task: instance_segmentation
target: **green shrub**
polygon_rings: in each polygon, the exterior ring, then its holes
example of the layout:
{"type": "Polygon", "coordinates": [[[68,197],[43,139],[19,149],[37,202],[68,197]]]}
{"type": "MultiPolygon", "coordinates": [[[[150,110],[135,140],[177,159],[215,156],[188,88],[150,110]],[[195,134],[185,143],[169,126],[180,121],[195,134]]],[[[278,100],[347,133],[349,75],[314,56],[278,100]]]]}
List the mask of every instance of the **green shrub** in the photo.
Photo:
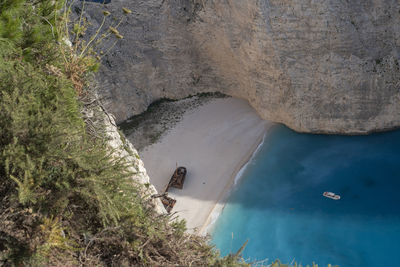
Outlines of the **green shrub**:
{"type": "MultiPolygon", "coordinates": [[[[0,210],[0,263],[35,266],[116,265],[166,265],[171,264],[186,265],[191,262],[198,265],[210,264],[217,259],[217,254],[204,238],[184,234],[184,222],[171,224],[168,216],[156,214],[151,205],[141,197],[146,188],[131,179],[132,174],[127,167],[129,163],[125,159],[113,157],[113,152],[107,145],[99,124],[99,132],[88,131],[89,127],[81,112],[84,104],[80,101],[88,95],[84,92],[89,84],[88,75],[95,65],[92,54],[79,54],[61,41],[64,37],[62,25],[69,22],[59,10],[66,7],[62,1],[42,0],[1,0],[0,6],[0,210]]],[[[102,118],[96,118],[100,123],[102,118]]]]}

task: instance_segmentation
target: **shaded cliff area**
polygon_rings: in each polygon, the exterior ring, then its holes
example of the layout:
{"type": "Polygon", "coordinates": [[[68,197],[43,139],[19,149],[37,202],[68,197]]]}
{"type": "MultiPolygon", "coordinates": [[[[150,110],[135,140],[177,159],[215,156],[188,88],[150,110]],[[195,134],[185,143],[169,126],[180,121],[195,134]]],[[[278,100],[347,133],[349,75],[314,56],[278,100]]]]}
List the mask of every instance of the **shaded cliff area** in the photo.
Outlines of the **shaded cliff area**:
{"type": "Polygon", "coordinates": [[[269,0],[247,1],[236,0],[226,1],[198,0],[151,0],[141,1],[115,0],[104,6],[94,3],[88,3],[85,15],[94,26],[101,22],[101,9],[113,11],[125,6],[133,11],[132,16],[119,26],[120,31],[124,38],[103,59],[100,78],[102,85],[101,93],[109,111],[115,115],[118,123],[142,112],[153,102],[163,98],[179,99],[202,92],[220,92],[237,97],[247,99],[264,119],[283,123],[298,131],[317,133],[361,134],[395,128],[400,125],[400,71],[399,67],[400,49],[400,3],[395,0],[345,1],[327,0],[321,1],[269,0]]]}

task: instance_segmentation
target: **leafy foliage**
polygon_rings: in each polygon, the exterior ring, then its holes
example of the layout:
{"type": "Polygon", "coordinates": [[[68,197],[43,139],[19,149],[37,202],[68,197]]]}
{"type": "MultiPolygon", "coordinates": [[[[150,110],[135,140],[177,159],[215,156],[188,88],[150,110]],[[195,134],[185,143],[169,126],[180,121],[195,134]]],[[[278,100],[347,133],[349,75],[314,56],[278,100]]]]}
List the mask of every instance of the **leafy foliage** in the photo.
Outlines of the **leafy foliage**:
{"type": "MultiPolygon", "coordinates": [[[[184,221],[170,224],[170,217],[155,213],[150,203],[142,197],[145,188],[134,181],[125,159],[114,157],[101,131],[95,134],[91,133],[81,112],[84,106],[82,102],[87,95],[81,92],[88,86],[87,76],[93,69],[93,56],[85,53],[81,48],[80,54],[61,41],[65,37],[61,26],[68,22],[67,18],[60,15],[60,8],[65,6],[63,1],[41,0],[0,0],[0,200],[0,263],[7,265],[51,266],[102,265],[211,265],[215,264],[222,266],[217,254],[204,238],[186,234],[184,221]]],[[[129,10],[124,10],[124,14],[130,14],[129,10]]],[[[84,47],[89,51],[87,42],[84,47]]]]}

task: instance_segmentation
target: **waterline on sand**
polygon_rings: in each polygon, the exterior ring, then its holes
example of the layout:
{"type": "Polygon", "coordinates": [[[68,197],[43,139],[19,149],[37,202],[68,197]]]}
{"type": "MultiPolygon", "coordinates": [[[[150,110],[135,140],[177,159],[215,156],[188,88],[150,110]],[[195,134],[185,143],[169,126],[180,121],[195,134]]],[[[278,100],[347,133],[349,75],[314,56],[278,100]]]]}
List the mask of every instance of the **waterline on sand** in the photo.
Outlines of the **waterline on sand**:
{"type": "Polygon", "coordinates": [[[210,233],[213,231],[213,227],[218,219],[224,208],[231,192],[235,187],[241,178],[248,167],[253,161],[254,158],[257,154],[263,145],[266,137],[271,128],[275,124],[272,124],[266,127],[266,132],[262,136],[261,140],[258,143],[257,147],[252,152],[250,157],[244,157],[243,161],[245,164],[239,165],[239,171],[233,173],[234,179],[233,183],[227,183],[227,189],[221,193],[223,194],[221,198],[215,205],[208,218],[203,226],[199,232],[202,236],[210,233]]]}
{"type": "MultiPolygon", "coordinates": [[[[243,175],[244,171],[246,170],[248,166],[253,160],[255,155],[258,153],[265,141],[265,136],[266,138],[267,133],[266,134],[265,132],[261,141],[255,150],[252,154],[252,155],[248,161],[242,166],[235,176],[234,182],[233,186],[236,186],[238,182],[243,175]]],[[[268,132],[269,129],[267,129],[267,131],[268,132]]]]}

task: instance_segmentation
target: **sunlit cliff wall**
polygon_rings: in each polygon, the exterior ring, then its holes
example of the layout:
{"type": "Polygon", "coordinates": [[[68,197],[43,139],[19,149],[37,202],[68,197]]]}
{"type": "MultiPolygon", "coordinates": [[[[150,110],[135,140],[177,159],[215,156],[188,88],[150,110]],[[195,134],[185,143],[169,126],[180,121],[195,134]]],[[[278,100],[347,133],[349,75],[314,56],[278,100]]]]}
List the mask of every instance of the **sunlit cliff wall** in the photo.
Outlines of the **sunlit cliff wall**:
{"type": "MultiPolygon", "coordinates": [[[[118,29],[124,37],[103,60],[103,67],[99,76],[102,86],[101,91],[107,108],[120,121],[144,111],[151,102],[164,97],[178,99],[201,92],[218,91],[234,96],[247,99],[262,117],[269,120],[283,123],[297,131],[351,134],[363,133],[394,128],[400,125],[400,3],[396,0],[247,0],[136,0],[114,0],[104,8],[116,15],[123,6],[134,12],[124,20],[118,29]]],[[[86,13],[91,23],[99,25],[104,7],[98,4],[87,3],[86,13]]]]}

